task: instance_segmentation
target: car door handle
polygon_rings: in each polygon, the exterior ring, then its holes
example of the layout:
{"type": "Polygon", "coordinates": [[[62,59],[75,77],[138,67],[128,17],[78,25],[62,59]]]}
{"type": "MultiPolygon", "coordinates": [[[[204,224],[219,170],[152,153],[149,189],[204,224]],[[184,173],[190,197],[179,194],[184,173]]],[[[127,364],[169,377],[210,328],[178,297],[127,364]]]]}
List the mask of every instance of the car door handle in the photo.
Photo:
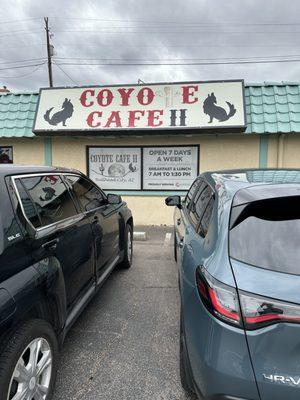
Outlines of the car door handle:
{"type": "Polygon", "coordinates": [[[57,238],[55,239],[54,239],[43,244],[42,243],[42,248],[44,249],[51,250],[55,250],[57,247],[58,242],[59,244],[59,239],[57,238]]]}

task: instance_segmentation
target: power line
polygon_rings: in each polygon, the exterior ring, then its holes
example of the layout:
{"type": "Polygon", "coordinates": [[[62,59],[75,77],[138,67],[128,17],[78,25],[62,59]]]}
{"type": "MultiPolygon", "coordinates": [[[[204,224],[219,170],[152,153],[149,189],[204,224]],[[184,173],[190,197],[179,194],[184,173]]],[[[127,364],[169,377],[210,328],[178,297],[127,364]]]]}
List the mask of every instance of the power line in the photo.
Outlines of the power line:
{"type": "Polygon", "coordinates": [[[32,18],[23,19],[13,20],[0,20],[0,24],[4,24],[17,23],[24,23],[30,21],[36,20],[40,20],[43,18],[39,17],[34,17],[32,18]]]}
{"type": "MultiPolygon", "coordinates": [[[[123,43],[126,44],[126,48],[137,48],[150,49],[154,48],[157,50],[168,48],[177,48],[181,47],[188,48],[232,48],[230,47],[239,48],[272,48],[270,47],[279,48],[287,48],[291,47],[294,49],[300,49],[300,47],[294,47],[291,43],[290,47],[288,44],[282,45],[277,45],[279,44],[274,45],[270,44],[271,45],[249,45],[245,44],[241,45],[236,45],[232,44],[228,45],[224,44],[216,45],[211,44],[203,45],[177,44],[171,45],[173,44],[168,44],[159,46],[149,45],[127,45],[127,43],[123,43]]],[[[73,43],[69,41],[64,41],[60,44],[56,42],[56,48],[68,47],[74,47],[78,48],[78,43],[73,43]]],[[[99,48],[106,47],[110,48],[113,46],[106,44],[97,44],[93,45],[89,44],[85,47],[91,48],[89,47],[95,47],[99,48]]],[[[122,47],[124,46],[119,46],[122,47]]]]}
{"type": "Polygon", "coordinates": [[[23,30],[25,31],[20,30],[18,31],[14,31],[8,32],[10,31],[4,32],[0,32],[0,37],[12,36],[16,35],[16,36],[20,34],[25,35],[29,34],[29,35],[38,33],[42,33],[41,32],[40,30],[33,31],[23,30]]]}
{"type": "Polygon", "coordinates": [[[99,22],[124,22],[132,23],[136,22],[143,23],[147,23],[155,25],[156,24],[174,24],[178,25],[209,26],[220,26],[224,25],[237,26],[293,26],[300,26],[299,22],[282,23],[282,22],[267,23],[263,22],[259,23],[235,22],[229,22],[229,21],[218,23],[220,22],[212,22],[202,23],[190,21],[188,22],[182,22],[182,20],[157,20],[153,21],[142,19],[104,19],[100,18],[70,17],[61,17],[53,16],[49,18],[54,20],[57,19],[82,21],[99,22]]]}
{"type": "MultiPolygon", "coordinates": [[[[135,33],[144,34],[190,34],[205,33],[206,35],[211,34],[233,35],[240,34],[240,35],[247,34],[273,34],[284,34],[282,35],[291,34],[296,34],[300,33],[300,31],[278,31],[280,30],[272,31],[241,31],[201,30],[187,30],[175,31],[164,29],[166,30],[157,30],[153,31],[149,30],[145,30],[145,26],[143,29],[139,29],[139,27],[105,27],[100,29],[95,30],[76,29],[58,29],[53,31],[56,33],[73,33],[102,34],[137,34],[135,33]],[[130,31],[123,29],[131,29],[130,31]]],[[[23,35],[34,35],[41,32],[39,30],[18,30],[14,31],[0,31],[0,37],[14,36],[23,35]]]]}
{"type": "Polygon", "coordinates": [[[204,61],[211,60],[209,61],[238,60],[254,60],[269,59],[285,58],[300,57],[300,54],[295,54],[291,55],[276,55],[264,56],[242,57],[229,57],[215,58],[217,59],[211,58],[203,58],[205,57],[197,58],[180,58],[176,57],[175,59],[169,58],[148,59],[134,58],[113,58],[101,59],[97,58],[91,59],[92,58],[60,57],[55,57],[54,60],[87,61],[100,61],[105,62],[120,61],[124,62],[125,61],[129,61],[152,62],[161,62],[170,61],[174,62],[179,61],[197,61],[201,60],[204,61]]]}
{"type": "Polygon", "coordinates": [[[41,66],[45,64],[45,63],[38,65],[35,69],[31,71],[21,75],[15,76],[0,76],[0,79],[13,79],[22,78],[28,76],[32,74],[41,68],[41,66]]]}
{"type": "Polygon", "coordinates": [[[28,62],[39,61],[45,60],[45,57],[41,58],[37,58],[21,60],[9,61],[4,62],[0,62],[0,65],[7,64],[12,64],[28,62]]]}
{"type": "Polygon", "coordinates": [[[144,34],[191,34],[204,33],[205,35],[212,34],[220,34],[224,35],[239,34],[273,34],[271,35],[278,34],[296,34],[300,33],[300,31],[277,31],[279,30],[273,31],[224,31],[216,30],[218,31],[206,30],[201,30],[193,31],[189,30],[183,31],[159,30],[152,31],[148,31],[144,29],[139,30],[123,31],[118,31],[114,30],[110,31],[105,31],[104,29],[113,29],[111,28],[104,28],[101,30],[54,30],[54,33],[75,33],[106,34],[137,34],[135,33],[144,34]]]}
{"type": "Polygon", "coordinates": [[[108,62],[106,63],[89,63],[63,62],[56,65],[83,66],[188,66],[211,65],[222,65],[245,64],[261,64],[274,63],[295,62],[299,62],[300,58],[294,59],[281,59],[252,60],[246,60],[224,61],[220,61],[186,62],[180,62],[176,63],[170,62],[139,62],[117,63],[108,62]]]}
{"type": "Polygon", "coordinates": [[[36,64],[21,65],[17,66],[13,66],[2,68],[0,68],[0,71],[6,70],[17,69],[25,68],[30,67],[36,67],[42,65],[43,65],[46,63],[44,62],[36,64]]]}
{"type": "MultiPolygon", "coordinates": [[[[61,17],[53,16],[49,18],[52,20],[69,20],[89,22],[107,22],[140,23],[148,23],[153,25],[166,24],[172,24],[181,25],[188,26],[186,25],[197,26],[224,26],[228,25],[233,26],[300,26],[300,22],[288,22],[290,23],[274,22],[270,23],[266,22],[252,23],[248,22],[235,22],[231,21],[219,22],[193,22],[195,21],[182,22],[182,20],[156,20],[154,21],[142,19],[104,19],[100,18],[70,17],[61,17]]],[[[30,21],[42,21],[43,17],[33,17],[33,18],[10,20],[0,20],[0,24],[23,23],[30,21]]]]}
{"type": "Polygon", "coordinates": [[[72,78],[60,65],[55,62],[54,61],[54,65],[62,71],[74,84],[78,86],[78,83],[73,80],[72,78]]]}

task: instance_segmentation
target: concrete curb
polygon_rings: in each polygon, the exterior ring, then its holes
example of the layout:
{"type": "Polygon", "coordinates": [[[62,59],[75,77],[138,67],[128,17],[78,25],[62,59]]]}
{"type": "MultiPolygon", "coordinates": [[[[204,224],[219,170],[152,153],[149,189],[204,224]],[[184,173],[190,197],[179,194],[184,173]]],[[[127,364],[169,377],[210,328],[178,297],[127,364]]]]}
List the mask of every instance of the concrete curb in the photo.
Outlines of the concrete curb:
{"type": "Polygon", "coordinates": [[[145,232],[136,232],[136,230],[133,234],[133,240],[136,241],[146,241],[147,239],[147,233],[145,232]]]}

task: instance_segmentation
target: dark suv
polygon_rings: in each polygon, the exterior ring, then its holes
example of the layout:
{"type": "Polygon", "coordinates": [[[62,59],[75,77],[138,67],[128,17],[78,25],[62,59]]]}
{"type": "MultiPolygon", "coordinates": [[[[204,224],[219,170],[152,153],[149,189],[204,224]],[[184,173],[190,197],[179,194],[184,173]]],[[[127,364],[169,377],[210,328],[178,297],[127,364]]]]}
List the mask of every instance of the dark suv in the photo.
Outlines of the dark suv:
{"type": "Polygon", "coordinates": [[[132,259],[132,245],[133,219],[130,211],[118,195],[112,194],[105,195],[92,181],[78,171],[47,167],[0,166],[0,173],[0,324],[0,376],[1,400],[50,400],[53,390],[59,349],[69,328],[115,267],[130,268],[132,259]]]}

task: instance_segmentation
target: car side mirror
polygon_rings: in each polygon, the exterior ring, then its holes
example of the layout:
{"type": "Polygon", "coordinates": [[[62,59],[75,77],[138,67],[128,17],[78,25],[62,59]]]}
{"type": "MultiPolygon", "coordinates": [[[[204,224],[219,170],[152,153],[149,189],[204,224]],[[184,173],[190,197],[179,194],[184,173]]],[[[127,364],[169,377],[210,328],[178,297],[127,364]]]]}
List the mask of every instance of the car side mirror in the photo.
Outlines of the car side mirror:
{"type": "Polygon", "coordinates": [[[121,196],[120,196],[116,194],[108,194],[107,197],[108,204],[115,205],[122,203],[122,199],[121,196]]]}
{"type": "Polygon", "coordinates": [[[165,204],[168,206],[175,206],[179,208],[180,209],[182,208],[181,197],[177,195],[173,195],[175,196],[169,196],[169,197],[165,199],[165,204]]]}

